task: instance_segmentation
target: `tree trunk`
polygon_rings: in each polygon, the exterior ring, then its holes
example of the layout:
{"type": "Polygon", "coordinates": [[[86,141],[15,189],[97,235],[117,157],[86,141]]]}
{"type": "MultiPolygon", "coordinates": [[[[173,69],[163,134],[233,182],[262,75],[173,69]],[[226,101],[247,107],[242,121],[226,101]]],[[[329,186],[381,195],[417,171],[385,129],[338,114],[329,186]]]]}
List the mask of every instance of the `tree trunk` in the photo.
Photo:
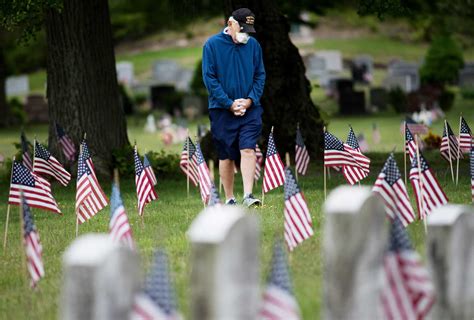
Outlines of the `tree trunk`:
{"type": "Polygon", "coordinates": [[[225,0],[225,13],[227,19],[233,10],[243,7],[249,8],[256,16],[255,22],[256,36],[263,50],[263,56],[266,73],[266,81],[264,93],[261,101],[264,108],[262,137],[266,140],[273,125],[274,127],[274,134],[278,150],[282,155],[287,152],[294,155],[296,127],[299,122],[306,146],[313,155],[321,152],[323,140],[323,123],[318,110],[310,98],[311,86],[305,75],[305,67],[297,49],[291,41],[288,34],[289,30],[289,24],[287,20],[278,9],[274,1],[262,0],[225,0]]]}
{"type": "Polygon", "coordinates": [[[61,12],[51,10],[46,13],[46,25],[48,50],[47,73],[47,93],[50,119],[49,144],[55,154],[59,154],[54,125],[55,122],[59,123],[71,137],[77,145],[82,140],[84,133],[87,133],[87,141],[96,167],[101,174],[109,174],[112,161],[112,150],[122,148],[129,144],[124,113],[119,104],[119,93],[116,75],[114,51],[108,4],[107,0],[66,0],[61,12]]]}
{"type": "MultiPolygon", "coordinates": [[[[0,127],[4,127],[9,125],[10,112],[6,96],[6,63],[5,59],[4,50],[0,42],[0,127]]],[[[1,35],[0,39],[2,39],[1,35]]]]}

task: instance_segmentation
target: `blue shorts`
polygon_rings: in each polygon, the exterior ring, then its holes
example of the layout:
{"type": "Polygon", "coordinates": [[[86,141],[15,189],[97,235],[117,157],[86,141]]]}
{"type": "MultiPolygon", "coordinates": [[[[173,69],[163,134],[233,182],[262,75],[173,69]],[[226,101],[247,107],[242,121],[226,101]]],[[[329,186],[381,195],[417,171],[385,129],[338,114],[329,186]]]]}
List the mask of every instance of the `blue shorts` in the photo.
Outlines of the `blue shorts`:
{"type": "Polygon", "coordinates": [[[230,111],[226,109],[209,109],[209,114],[211,125],[211,132],[214,143],[217,150],[219,159],[224,160],[228,159],[232,160],[236,160],[240,159],[240,150],[245,149],[255,149],[257,141],[261,134],[262,126],[262,116],[263,110],[262,106],[256,107],[253,106],[249,108],[244,116],[236,116],[230,111]]]}

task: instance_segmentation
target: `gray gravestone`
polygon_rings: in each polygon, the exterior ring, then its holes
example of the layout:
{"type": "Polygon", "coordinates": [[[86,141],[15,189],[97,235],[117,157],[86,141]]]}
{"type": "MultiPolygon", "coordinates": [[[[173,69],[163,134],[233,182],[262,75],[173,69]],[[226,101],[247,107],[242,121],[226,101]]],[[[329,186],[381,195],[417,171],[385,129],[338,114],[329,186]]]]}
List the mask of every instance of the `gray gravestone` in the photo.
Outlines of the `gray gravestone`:
{"type": "Polygon", "coordinates": [[[28,94],[30,90],[29,85],[29,79],[27,75],[20,75],[18,76],[11,76],[6,79],[6,95],[8,96],[23,95],[28,94]]]}
{"type": "Polygon", "coordinates": [[[63,256],[63,279],[60,309],[60,319],[70,320],[83,319],[103,320],[129,319],[132,308],[134,295],[139,288],[140,280],[140,274],[138,258],[135,252],[124,246],[114,243],[108,234],[88,234],[77,238],[67,249],[63,256]]]}
{"type": "Polygon", "coordinates": [[[437,293],[435,303],[430,314],[433,319],[450,319],[463,320],[474,319],[474,207],[465,205],[446,205],[435,210],[428,218],[427,253],[430,270],[433,275],[437,293]]]}
{"type": "Polygon", "coordinates": [[[326,62],[324,58],[320,57],[315,54],[312,54],[307,57],[305,61],[306,61],[306,77],[311,80],[315,80],[319,79],[322,75],[327,73],[326,64],[326,62]]]}
{"type": "Polygon", "coordinates": [[[414,63],[401,61],[396,62],[392,63],[388,66],[388,75],[384,81],[384,85],[388,90],[400,87],[403,91],[408,93],[419,89],[420,85],[419,68],[418,64],[414,63]]]}
{"type": "Polygon", "coordinates": [[[330,50],[321,50],[316,53],[317,56],[322,58],[325,60],[326,70],[337,73],[342,72],[343,70],[342,56],[340,51],[330,50]]]}
{"type": "Polygon", "coordinates": [[[364,65],[367,67],[367,72],[371,74],[373,74],[374,68],[373,64],[373,60],[372,56],[368,55],[358,55],[353,59],[353,63],[357,66],[360,67],[364,65]]]}
{"type": "Polygon", "coordinates": [[[185,69],[181,69],[180,73],[176,80],[175,86],[178,91],[186,92],[190,92],[190,87],[194,73],[193,70],[185,69]]]}
{"type": "Polygon", "coordinates": [[[134,67],[132,62],[125,61],[121,61],[116,64],[117,78],[120,83],[123,83],[127,85],[133,85],[135,81],[134,76],[134,67]]]}
{"type": "Polygon", "coordinates": [[[176,61],[172,60],[159,60],[154,63],[152,76],[155,81],[155,84],[170,84],[175,85],[180,77],[181,72],[181,68],[176,61]]]}
{"type": "Polygon", "coordinates": [[[383,319],[383,312],[380,300],[381,292],[384,286],[383,269],[383,260],[388,242],[388,229],[386,225],[386,215],[384,205],[381,199],[371,191],[370,187],[342,186],[332,191],[324,205],[324,210],[326,219],[323,244],[324,250],[324,296],[323,319],[383,319]]]}
{"type": "Polygon", "coordinates": [[[242,207],[217,205],[204,209],[193,222],[187,233],[191,244],[192,269],[191,274],[191,319],[207,320],[216,319],[255,319],[260,305],[259,278],[259,230],[257,218],[252,214],[246,214],[242,207]]]}
{"type": "Polygon", "coordinates": [[[463,88],[474,88],[474,62],[466,62],[464,68],[459,71],[459,86],[463,88]]]}

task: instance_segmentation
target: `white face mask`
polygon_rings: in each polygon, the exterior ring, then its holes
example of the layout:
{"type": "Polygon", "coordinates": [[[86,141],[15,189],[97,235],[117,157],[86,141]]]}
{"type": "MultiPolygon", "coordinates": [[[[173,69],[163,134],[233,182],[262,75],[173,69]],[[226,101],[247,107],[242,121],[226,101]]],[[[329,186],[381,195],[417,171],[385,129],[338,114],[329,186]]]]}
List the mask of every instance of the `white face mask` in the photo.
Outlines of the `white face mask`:
{"type": "Polygon", "coordinates": [[[248,33],[237,32],[236,35],[236,40],[238,43],[245,44],[247,43],[250,37],[248,33]]]}

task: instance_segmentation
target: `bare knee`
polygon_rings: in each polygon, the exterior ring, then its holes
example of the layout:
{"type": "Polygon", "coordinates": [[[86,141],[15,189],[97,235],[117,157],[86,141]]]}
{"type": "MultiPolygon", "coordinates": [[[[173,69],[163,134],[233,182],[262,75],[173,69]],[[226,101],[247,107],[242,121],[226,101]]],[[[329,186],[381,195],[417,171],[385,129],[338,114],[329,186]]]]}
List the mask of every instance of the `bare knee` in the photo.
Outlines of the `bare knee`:
{"type": "Polygon", "coordinates": [[[240,150],[241,156],[242,157],[246,157],[248,158],[255,157],[255,150],[253,149],[242,149],[240,150]]]}

